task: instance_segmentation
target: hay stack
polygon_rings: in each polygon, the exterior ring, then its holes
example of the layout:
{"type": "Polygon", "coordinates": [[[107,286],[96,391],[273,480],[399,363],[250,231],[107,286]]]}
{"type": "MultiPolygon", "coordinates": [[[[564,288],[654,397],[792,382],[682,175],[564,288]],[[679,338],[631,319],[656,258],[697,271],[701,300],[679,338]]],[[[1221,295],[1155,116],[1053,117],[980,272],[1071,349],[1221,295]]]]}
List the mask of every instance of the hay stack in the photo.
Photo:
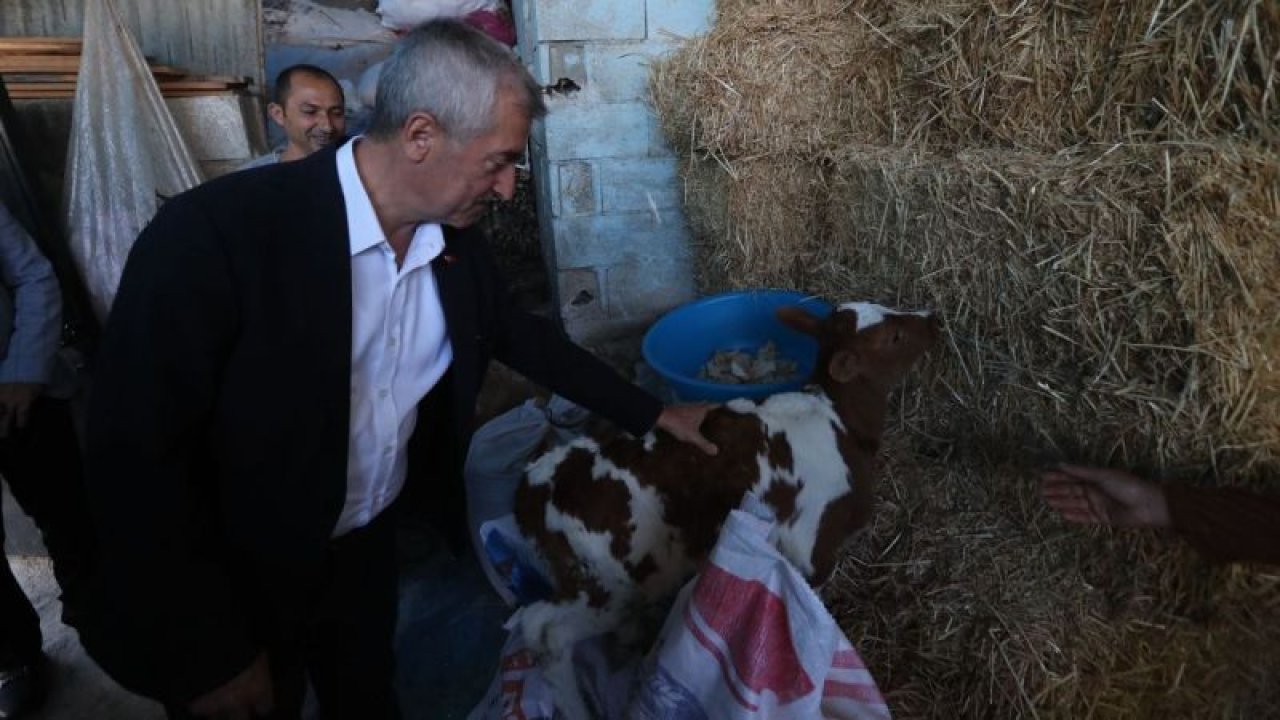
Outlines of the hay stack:
{"type": "Polygon", "coordinates": [[[920,430],[935,435],[968,437],[1006,451],[1020,445],[1060,457],[1086,454],[1116,462],[1178,467],[1220,462],[1239,468],[1280,458],[1280,158],[1256,145],[1220,141],[1208,144],[1152,144],[1081,147],[1051,155],[1000,150],[973,150],[945,158],[901,150],[849,148],[829,167],[767,159],[731,163],[732,176],[718,163],[692,160],[686,173],[689,211],[704,250],[703,284],[801,287],[836,298],[871,297],[898,304],[941,308],[950,327],[950,353],[935,363],[933,396],[944,405],[920,418],[920,430]]]}
{"type": "Polygon", "coordinates": [[[722,2],[716,28],[655,68],[652,93],[668,135],[685,153],[686,202],[697,238],[704,289],[764,284],[936,305],[952,318],[954,354],[941,378],[957,406],[936,414],[954,427],[975,427],[995,446],[1016,444],[1149,466],[1252,466],[1280,457],[1280,372],[1272,350],[1277,348],[1276,250],[1280,129],[1280,3],[1250,2],[1173,5],[1162,0],[1122,3],[837,2],[833,0],[722,2]]]}
{"type": "Polygon", "coordinates": [[[1036,495],[1033,466],[1048,459],[1085,459],[1200,480],[1280,484],[1280,8],[1280,3],[1257,0],[1210,3],[1092,0],[1076,3],[826,0],[721,0],[716,28],[654,68],[651,90],[667,136],[683,157],[686,198],[704,289],[783,285],[837,298],[874,298],[891,304],[940,308],[948,321],[948,345],[920,374],[926,382],[901,394],[882,508],[823,595],[880,680],[897,717],[1280,717],[1280,576],[1249,569],[1213,569],[1165,538],[1084,532],[1048,517],[1036,495]]]}
{"type": "Polygon", "coordinates": [[[966,467],[900,440],[889,443],[880,504],[869,532],[861,537],[822,592],[825,602],[856,645],[884,690],[895,718],[1117,718],[1276,718],[1280,693],[1280,574],[1237,568],[1211,568],[1191,552],[1153,534],[1080,531],[1049,516],[1024,470],[1013,466],[966,467]]]}
{"type": "Polygon", "coordinates": [[[1280,138],[1280,5],[1269,0],[1181,4],[1164,0],[1089,0],[1074,4],[1001,0],[986,3],[939,0],[885,3],[827,0],[723,0],[715,29],[654,70],[653,99],[673,145],[732,159],[791,153],[817,156],[850,143],[952,150],[974,146],[1001,146],[1052,151],[1072,144],[1118,140],[1149,142],[1229,135],[1275,144],[1280,138]]]}

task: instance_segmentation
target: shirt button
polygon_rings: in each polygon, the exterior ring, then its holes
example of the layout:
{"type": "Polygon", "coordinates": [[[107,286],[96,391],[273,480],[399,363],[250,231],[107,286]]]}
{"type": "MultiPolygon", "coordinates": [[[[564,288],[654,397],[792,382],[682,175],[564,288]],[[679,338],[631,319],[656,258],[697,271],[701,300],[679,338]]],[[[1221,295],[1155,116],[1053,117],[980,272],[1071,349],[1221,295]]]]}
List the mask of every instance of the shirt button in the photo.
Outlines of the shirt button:
{"type": "Polygon", "coordinates": [[[396,347],[398,344],[398,338],[394,336],[392,336],[389,340],[389,345],[392,347],[396,347]]]}
{"type": "Polygon", "coordinates": [[[389,394],[388,390],[384,388],[384,389],[379,390],[379,398],[383,399],[387,398],[389,394]]]}
{"type": "Polygon", "coordinates": [[[390,445],[386,445],[383,450],[384,454],[389,455],[393,453],[394,449],[394,447],[390,445]]]}

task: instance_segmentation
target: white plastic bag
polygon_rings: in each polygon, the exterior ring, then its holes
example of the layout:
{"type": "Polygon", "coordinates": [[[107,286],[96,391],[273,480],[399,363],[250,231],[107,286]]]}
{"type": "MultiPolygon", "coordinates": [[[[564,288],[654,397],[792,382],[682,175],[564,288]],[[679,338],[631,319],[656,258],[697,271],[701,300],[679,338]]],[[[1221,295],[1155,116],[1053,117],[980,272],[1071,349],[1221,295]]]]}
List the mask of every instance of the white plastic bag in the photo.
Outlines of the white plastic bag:
{"type": "Polygon", "coordinates": [[[704,570],[680,593],[653,648],[628,715],[632,720],[667,720],[702,718],[734,720],[835,718],[841,720],[889,720],[889,710],[862,661],[819,598],[804,579],[767,540],[775,524],[740,509],[731,514],[704,570]]]}
{"type": "Polygon", "coordinates": [[[82,56],[75,97],[66,176],[67,229],[71,252],[88,290],[95,314],[103,321],[112,302],[130,247],[164,200],[197,185],[202,180],[199,168],[166,106],[144,58],[110,0],[86,0],[82,56]]]}
{"type": "Polygon", "coordinates": [[[568,442],[582,433],[590,416],[589,411],[559,396],[552,396],[543,408],[535,398],[485,423],[473,435],[464,467],[469,533],[482,567],[498,594],[510,605],[533,598],[523,597],[522,587],[527,587],[527,593],[537,593],[537,571],[546,571],[531,560],[536,556],[515,528],[513,514],[515,493],[527,465],[549,439],[555,444],[568,442]]]}
{"type": "Polygon", "coordinates": [[[438,18],[460,18],[479,10],[494,10],[502,6],[502,0],[380,0],[377,10],[382,19],[382,25],[399,30],[408,30],[422,23],[438,18]]]}
{"type": "MultiPolygon", "coordinates": [[[[768,541],[775,523],[762,517],[768,510],[751,495],[740,509],[729,516],[705,569],[682,589],[647,657],[626,654],[626,647],[610,635],[589,637],[575,645],[572,658],[575,683],[585,705],[603,720],[757,720],[772,719],[889,720],[890,712],[863,661],[808,583],[768,541]]],[[[550,720],[555,716],[551,683],[524,643],[520,611],[506,625],[510,635],[496,676],[485,698],[470,715],[468,720],[496,720],[522,716],[532,720],[550,720]]]]}
{"type": "Polygon", "coordinates": [[[522,718],[526,720],[554,720],[555,708],[551,691],[543,677],[534,655],[525,645],[518,612],[503,626],[509,633],[508,639],[501,652],[497,674],[483,698],[468,715],[467,720],[506,720],[510,718],[522,718]]]}

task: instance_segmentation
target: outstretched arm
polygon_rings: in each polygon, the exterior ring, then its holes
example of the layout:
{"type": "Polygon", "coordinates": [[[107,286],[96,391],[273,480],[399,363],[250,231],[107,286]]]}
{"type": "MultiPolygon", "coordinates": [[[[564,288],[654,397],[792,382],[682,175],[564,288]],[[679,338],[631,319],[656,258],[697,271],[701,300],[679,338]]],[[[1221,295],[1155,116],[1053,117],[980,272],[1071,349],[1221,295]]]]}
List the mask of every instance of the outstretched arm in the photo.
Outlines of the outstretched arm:
{"type": "Polygon", "coordinates": [[[1160,486],[1125,471],[1064,464],[1042,474],[1042,495],[1048,504],[1069,522],[1081,524],[1100,524],[1121,527],[1167,527],[1171,524],[1164,492],[1160,486]]]}
{"type": "Polygon", "coordinates": [[[1246,561],[1280,564],[1280,498],[1262,495],[1237,488],[1203,488],[1177,483],[1162,486],[1124,471],[1071,465],[1063,465],[1042,474],[1042,495],[1048,504],[1070,522],[1128,527],[1171,528],[1205,555],[1218,562],[1246,561]]]}

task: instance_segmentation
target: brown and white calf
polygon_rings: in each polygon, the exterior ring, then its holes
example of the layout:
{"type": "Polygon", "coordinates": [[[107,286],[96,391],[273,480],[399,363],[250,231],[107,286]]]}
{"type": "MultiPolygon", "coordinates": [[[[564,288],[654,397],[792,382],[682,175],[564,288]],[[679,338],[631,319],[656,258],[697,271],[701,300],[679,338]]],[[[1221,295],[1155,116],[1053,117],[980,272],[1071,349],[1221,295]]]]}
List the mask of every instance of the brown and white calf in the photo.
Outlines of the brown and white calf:
{"type": "MultiPolygon", "coordinates": [[[[941,323],[929,313],[900,313],[869,303],[847,303],[822,320],[795,306],[778,310],[778,317],[789,327],[816,337],[819,348],[811,390],[773,395],[759,403],[741,398],[709,412],[701,430],[720,450],[714,457],[658,431],[639,439],[619,437],[603,445],[587,437],[549,451],[531,463],[516,495],[516,520],[549,565],[555,590],[552,599],[526,607],[521,620],[530,646],[543,654],[554,686],[556,673],[566,671],[572,645],[580,639],[625,626],[637,612],[670,597],[708,555],[727,516],[749,492],[757,495],[776,517],[775,546],[814,585],[823,582],[832,570],[844,541],[868,522],[872,507],[874,459],[880,444],[890,389],[939,338],[941,323]]],[[[571,718],[583,714],[584,708],[562,707],[571,718]]]]}

